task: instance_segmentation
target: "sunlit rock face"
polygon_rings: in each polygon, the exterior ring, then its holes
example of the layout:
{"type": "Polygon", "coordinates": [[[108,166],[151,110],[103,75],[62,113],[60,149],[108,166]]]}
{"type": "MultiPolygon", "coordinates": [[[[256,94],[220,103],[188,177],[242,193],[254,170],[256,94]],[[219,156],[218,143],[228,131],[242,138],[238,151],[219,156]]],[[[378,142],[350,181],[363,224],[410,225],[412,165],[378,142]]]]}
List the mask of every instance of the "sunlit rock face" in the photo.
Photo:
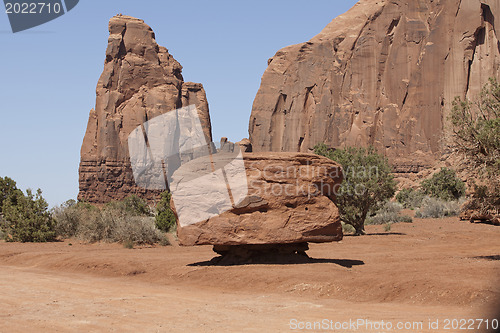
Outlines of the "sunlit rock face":
{"type": "Polygon", "coordinates": [[[94,203],[104,203],[136,194],[148,200],[155,200],[161,191],[137,186],[132,173],[127,140],[132,131],[155,117],[182,107],[194,105],[198,111],[199,117],[207,143],[212,141],[208,104],[203,86],[198,83],[184,82],[181,73],[182,67],[169,53],[167,49],[158,45],[155,40],[155,35],[151,28],[141,20],[127,16],[117,15],[109,21],[109,36],[104,69],[96,87],[96,106],[90,112],[88,124],[81,150],[81,159],[79,171],[80,190],[78,199],[94,203]]]}
{"type": "Polygon", "coordinates": [[[310,41],[281,49],[270,59],[254,102],[249,125],[250,140],[254,151],[294,151],[307,152],[319,142],[324,142],[332,147],[373,145],[381,152],[388,156],[398,172],[417,172],[435,162],[445,150],[448,130],[447,116],[455,96],[474,98],[490,77],[499,77],[500,51],[500,2],[496,0],[448,0],[444,1],[422,0],[361,0],[348,12],[336,18],[310,41]]]}

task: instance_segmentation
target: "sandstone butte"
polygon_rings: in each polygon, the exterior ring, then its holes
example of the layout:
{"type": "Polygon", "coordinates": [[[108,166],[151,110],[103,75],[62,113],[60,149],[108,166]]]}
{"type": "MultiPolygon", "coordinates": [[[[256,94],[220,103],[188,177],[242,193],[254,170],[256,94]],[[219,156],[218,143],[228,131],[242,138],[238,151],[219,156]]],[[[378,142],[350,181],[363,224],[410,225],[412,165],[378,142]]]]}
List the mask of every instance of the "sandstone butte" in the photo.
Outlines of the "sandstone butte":
{"type": "Polygon", "coordinates": [[[117,15],[109,21],[109,36],[104,69],[97,84],[95,109],[91,109],[87,128],[81,149],[81,159],[79,171],[79,179],[80,189],[78,199],[94,203],[104,203],[114,200],[120,200],[132,194],[136,194],[148,200],[158,198],[159,192],[136,187],[131,168],[127,139],[132,130],[141,125],[146,121],[166,112],[190,105],[196,105],[207,142],[212,142],[211,128],[207,98],[203,87],[200,83],[184,82],[181,72],[183,68],[169,53],[165,47],[158,46],[153,30],[141,20],[127,16],[117,15]]]}
{"type": "Polygon", "coordinates": [[[317,35],[307,42],[282,48],[268,62],[268,67],[262,77],[261,85],[254,101],[248,130],[254,152],[271,151],[308,152],[320,141],[332,147],[373,145],[395,165],[395,172],[403,174],[416,173],[432,165],[446,153],[450,129],[446,119],[455,96],[474,99],[490,76],[499,78],[500,64],[500,2],[496,0],[447,0],[443,1],[423,0],[361,0],[348,12],[336,18],[317,35]]]}

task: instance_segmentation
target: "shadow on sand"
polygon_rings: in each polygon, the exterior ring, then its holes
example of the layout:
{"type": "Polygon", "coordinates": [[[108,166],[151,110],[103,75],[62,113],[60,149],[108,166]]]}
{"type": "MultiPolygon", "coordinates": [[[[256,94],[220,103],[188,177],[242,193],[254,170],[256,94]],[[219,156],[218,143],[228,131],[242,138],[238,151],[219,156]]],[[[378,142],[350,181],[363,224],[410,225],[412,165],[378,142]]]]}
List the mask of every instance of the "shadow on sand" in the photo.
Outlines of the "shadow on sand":
{"type": "Polygon", "coordinates": [[[283,265],[306,264],[326,263],[338,265],[347,268],[351,268],[354,266],[364,265],[365,264],[362,260],[348,259],[337,259],[315,258],[299,255],[292,256],[275,257],[271,258],[267,257],[253,257],[249,259],[237,260],[225,260],[225,258],[221,256],[214,257],[211,260],[189,264],[186,266],[228,266],[251,265],[283,265]]]}
{"type": "MultiPolygon", "coordinates": [[[[362,236],[384,236],[401,235],[406,235],[405,233],[395,232],[384,232],[380,233],[368,233],[362,236]]],[[[359,237],[359,235],[349,234],[344,234],[344,237],[359,237]]]]}
{"type": "Polygon", "coordinates": [[[482,259],[494,261],[500,261],[500,255],[489,255],[485,256],[480,256],[472,257],[475,259],[482,259]]]}

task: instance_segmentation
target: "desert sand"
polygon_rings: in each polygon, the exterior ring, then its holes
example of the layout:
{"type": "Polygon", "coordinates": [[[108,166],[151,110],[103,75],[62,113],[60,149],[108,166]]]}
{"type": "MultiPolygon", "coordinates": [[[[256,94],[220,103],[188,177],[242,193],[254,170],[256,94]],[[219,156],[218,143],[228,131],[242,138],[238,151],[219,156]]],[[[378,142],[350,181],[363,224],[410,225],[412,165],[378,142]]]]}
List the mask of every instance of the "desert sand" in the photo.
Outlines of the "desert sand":
{"type": "MultiPolygon", "coordinates": [[[[446,319],[490,319],[496,316],[494,304],[500,299],[500,227],[459,221],[457,217],[440,219],[415,219],[413,223],[395,223],[389,232],[385,232],[383,226],[367,226],[368,236],[347,236],[339,243],[311,244],[308,253],[311,258],[306,264],[264,264],[219,266],[209,263],[215,255],[210,246],[189,247],[167,246],[125,248],[118,244],[85,244],[75,240],[43,244],[0,243],[0,300],[2,307],[0,314],[0,332],[48,331],[53,332],[84,332],[290,332],[302,325],[317,322],[332,325],[364,320],[393,325],[392,331],[360,326],[357,332],[452,332],[464,330],[445,329],[446,319]],[[398,330],[395,326],[401,322],[414,328],[398,330]],[[429,320],[439,325],[437,330],[429,327],[429,320]]],[[[330,330],[331,326],[322,331],[353,332],[353,328],[330,330]]],[[[465,330],[475,332],[485,330],[465,330]]]]}

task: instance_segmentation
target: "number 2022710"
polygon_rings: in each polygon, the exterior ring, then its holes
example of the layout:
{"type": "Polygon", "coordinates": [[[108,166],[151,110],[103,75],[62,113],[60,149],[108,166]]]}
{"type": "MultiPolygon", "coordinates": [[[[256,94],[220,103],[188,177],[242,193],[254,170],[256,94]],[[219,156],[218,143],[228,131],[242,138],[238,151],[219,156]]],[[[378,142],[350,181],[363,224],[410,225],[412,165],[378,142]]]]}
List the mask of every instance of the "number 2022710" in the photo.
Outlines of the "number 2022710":
{"type": "Polygon", "coordinates": [[[46,3],[41,2],[37,3],[5,3],[6,13],[9,14],[39,14],[46,13],[50,14],[52,13],[59,14],[62,9],[60,3],[46,3]]]}

